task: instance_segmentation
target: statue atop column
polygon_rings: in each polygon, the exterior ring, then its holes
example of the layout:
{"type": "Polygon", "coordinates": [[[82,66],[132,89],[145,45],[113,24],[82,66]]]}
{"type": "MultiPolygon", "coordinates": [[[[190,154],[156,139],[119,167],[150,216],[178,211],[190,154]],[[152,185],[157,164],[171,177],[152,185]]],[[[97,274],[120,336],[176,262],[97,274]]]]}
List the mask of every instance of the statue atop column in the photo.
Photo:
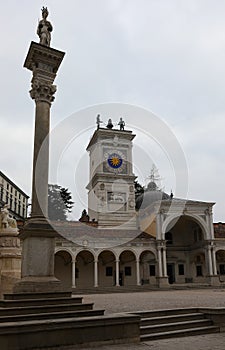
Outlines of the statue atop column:
{"type": "Polygon", "coordinates": [[[51,33],[53,29],[52,25],[51,24],[47,19],[49,13],[47,7],[43,7],[42,10],[42,20],[40,20],[38,25],[37,32],[38,35],[40,39],[40,41],[39,43],[45,46],[50,46],[51,37],[51,33]]]}

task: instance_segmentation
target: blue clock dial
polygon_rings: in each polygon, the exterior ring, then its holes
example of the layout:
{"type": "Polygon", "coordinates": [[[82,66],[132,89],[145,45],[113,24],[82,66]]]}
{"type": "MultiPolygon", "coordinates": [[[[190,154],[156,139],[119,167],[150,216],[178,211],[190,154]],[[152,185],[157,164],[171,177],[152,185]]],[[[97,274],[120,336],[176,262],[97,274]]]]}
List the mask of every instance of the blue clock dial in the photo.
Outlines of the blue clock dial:
{"type": "Polygon", "coordinates": [[[109,155],[107,160],[108,164],[111,168],[116,169],[120,168],[122,165],[123,161],[120,155],[116,153],[113,153],[109,155]]]}

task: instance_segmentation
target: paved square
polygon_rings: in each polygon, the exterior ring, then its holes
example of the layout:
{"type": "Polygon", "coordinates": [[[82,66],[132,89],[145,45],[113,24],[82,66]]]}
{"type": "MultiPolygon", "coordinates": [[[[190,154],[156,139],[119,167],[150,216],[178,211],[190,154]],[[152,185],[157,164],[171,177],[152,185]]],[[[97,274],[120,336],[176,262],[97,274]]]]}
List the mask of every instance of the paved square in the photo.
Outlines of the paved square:
{"type": "MultiPolygon", "coordinates": [[[[154,291],[134,293],[120,293],[106,294],[84,295],[84,302],[95,302],[95,308],[103,308],[106,310],[106,314],[112,313],[132,311],[163,309],[193,307],[225,307],[225,289],[201,289],[199,290],[182,290],[160,291],[154,291]]],[[[197,350],[225,350],[225,333],[217,333],[215,334],[211,334],[178,338],[160,340],[136,344],[110,345],[101,347],[102,350],[187,350],[194,348],[197,350]]],[[[94,348],[85,348],[89,350],[94,348]]]]}

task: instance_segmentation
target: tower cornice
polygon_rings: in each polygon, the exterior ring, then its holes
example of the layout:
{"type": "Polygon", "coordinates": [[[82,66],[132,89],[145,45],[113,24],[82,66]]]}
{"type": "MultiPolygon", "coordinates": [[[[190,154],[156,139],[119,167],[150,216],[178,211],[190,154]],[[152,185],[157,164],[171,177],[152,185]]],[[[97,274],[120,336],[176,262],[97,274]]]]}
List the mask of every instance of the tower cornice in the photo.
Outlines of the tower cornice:
{"type": "Polygon", "coordinates": [[[90,148],[99,141],[103,140],[107,140],[107,139],[111,140],[115,138],[115,137],[118,138],[118,143],[120,139],[124,140],[131,141],[135,138],[136,135],[131,132],[133,131],[126,130],[122,130],[124,131],[112,129],[98,128],[94,133],[86,149],[88,152],[90,148]]]}

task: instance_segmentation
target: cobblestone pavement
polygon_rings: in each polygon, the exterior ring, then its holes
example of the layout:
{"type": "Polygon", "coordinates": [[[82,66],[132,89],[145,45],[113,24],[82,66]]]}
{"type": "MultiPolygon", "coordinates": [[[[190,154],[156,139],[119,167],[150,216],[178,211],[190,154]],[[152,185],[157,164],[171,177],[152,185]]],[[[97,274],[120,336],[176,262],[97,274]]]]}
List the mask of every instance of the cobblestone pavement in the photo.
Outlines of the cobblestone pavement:
{"type": "MultiPolygon", "coordinates": [[[[103,346],[98,350],[158,350],[193,350],[191,349],[198,350],[225,350],[225,333],[220,333],[218,334],[213,334],[197,336],[193,336],[174,339],[167,339],[148,342],[135,345],[136,344],[113,345],[103,346]]],[[[94,349],[92,348],[86,348],[85,350],[94,349]]]]}
{"type": "Polygon", "coordinates": [[[195,290],[182,290],[160,291],[150,291],[134,293],[124,293],[102,294],[83,295],[83,302],[94,302],[94,308],[101,308],[105,309],[105,313],[108,314],[120,312],[149,310],[175,308],[195,307],[225,307],[225,289],[203,289],[195,290]]]}
{"type": "MultiPolygon", "coordinates": [[[[186,290],[156,291],[133,293],[97,294],[84,296],[84,302],[95,302],[95,308],[104,308],[107,314],[120,312],[146,310],[173,308],[197,307],[225,307],[225,290],[217,289],[202,289],[198,290],[186,290]]],[[[174,338],[134,344],[114,345],[103,346],[98,349],[105,350],[190,350],[194,348],[196,350],[225,350],[225,333],[212,334],[186,337],[174,339],[174,338]]]]}

